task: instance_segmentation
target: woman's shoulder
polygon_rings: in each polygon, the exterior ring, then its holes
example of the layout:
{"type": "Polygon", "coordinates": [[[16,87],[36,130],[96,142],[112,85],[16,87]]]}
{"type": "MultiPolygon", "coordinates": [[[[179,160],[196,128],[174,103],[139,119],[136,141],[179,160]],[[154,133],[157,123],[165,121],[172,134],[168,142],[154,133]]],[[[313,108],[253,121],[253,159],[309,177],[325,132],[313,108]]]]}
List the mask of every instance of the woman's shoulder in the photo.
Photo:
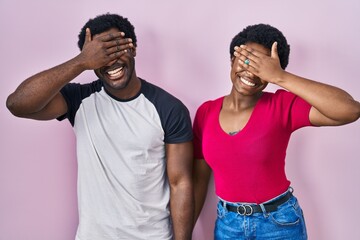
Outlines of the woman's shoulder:
{"type": "Polygon", "coordinates": [[[216,99],[208,100],[204,102],[198,107],[197,111],[197,115],[202,115],[202,116],[206,115],[215,110],[221,108],[224,97],[225,96],[223,96],[216,99]]]}
{"type": "Polygon", "coordinates": [[[224,97],[224,96],[214,99],[210,100],[208,100],[202,103],[199,107],[199,109],[202,108],[210,108],[220,104],[221,105],[223,101],[224,97]]]}
{"type": "Polygon", "coordinates": [[[273,101],[292,101],[296,96],[296,95],[284,89],[278,89],[274,92],[265,92],[263,93],[263,97],[268,99],[269,100],[271,99],[273,101]]]}

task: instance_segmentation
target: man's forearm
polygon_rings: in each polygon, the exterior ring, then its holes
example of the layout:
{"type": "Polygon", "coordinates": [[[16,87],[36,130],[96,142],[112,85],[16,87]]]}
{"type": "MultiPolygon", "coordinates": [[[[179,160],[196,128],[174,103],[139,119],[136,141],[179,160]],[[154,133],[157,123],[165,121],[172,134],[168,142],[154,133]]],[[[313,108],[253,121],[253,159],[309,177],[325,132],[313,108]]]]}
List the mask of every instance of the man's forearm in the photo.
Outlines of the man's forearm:
{"type": "Polygon", "coordinates": [[[10,95],[7,100],[7,106],[12,113],[16,115],[30,114],[39,111],[46,106],[51,99],[57,94],[64,85],[72,80],[82,72],[85,71],[84,70],[75,58],[64,63],[52,68],[39,73],[27,79],[17,88],[15,92],[10,95]]]}
{"type": "Polygon", "coordinates": [[[193,225],[194,211],[194,200],[193,189],[191,181],[186,182],[188,183],[182,183],[175,187],[171,187],[170,206],[171,215],[173,224],[174,238],[176,240],[188,240],[192,238],[193,225]]]}

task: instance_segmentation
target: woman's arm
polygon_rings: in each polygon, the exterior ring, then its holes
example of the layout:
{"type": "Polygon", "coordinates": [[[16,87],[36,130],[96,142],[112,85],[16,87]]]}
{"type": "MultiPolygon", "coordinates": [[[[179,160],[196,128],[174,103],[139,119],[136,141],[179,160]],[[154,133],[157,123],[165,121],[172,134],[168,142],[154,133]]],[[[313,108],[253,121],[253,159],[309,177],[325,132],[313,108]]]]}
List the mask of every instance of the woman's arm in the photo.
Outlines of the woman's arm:
{"type": "Polygon", "coordinates": [[[319,126],[329,126],[342,125],[356,121],[360,116],[360,103],[352,98],[352,96],[343,90],[339,88],[295,75],[286,71],[281,68],[277,51],[277,44],[276,42],[272,45],[271,56],[256,51],[245,45],[235,48],[235,55],[239,57],[239,63],[241,67],[249,71],[263,80],[277,85],[295,94],[306,101],[312,106],[309,117],[312,124],[319,126]],[[244,64],[245,59],[250,59],[250,64],[244,64]]]}

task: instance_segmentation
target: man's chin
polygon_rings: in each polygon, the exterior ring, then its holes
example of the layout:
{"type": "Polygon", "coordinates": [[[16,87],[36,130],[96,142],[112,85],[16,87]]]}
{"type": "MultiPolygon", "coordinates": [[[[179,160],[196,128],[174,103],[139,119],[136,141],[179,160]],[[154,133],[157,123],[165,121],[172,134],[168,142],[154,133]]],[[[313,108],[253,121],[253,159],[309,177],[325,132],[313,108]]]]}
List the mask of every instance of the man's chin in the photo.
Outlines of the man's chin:
{"type": "Polygon", "coordinates": [[[123,79],[118,79],[120,80],[109,80],[105,82],[104,82],[107,87],[115,90],[122,90],[128,86],[129,83],[130,82],[123,79]]]}

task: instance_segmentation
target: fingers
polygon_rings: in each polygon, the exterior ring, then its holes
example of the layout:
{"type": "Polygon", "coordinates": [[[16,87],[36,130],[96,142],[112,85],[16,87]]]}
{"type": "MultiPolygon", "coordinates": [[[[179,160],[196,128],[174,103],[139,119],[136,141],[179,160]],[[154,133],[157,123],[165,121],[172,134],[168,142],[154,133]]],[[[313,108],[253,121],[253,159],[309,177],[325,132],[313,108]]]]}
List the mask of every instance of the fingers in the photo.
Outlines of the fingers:
{"type": "Polygon", "coordinates": [[[278,59],[279,58],[278,55],[277,46],[277,42],[275,42],[272,44],[271,53],[271,57],[274,58],[278,59]]]}
{"type": "Polygon", "coordinates": [[[239,63],[246,69],[253,68],[258,69],[259,65],[263,65],[264,62],[272,56],[272,51],[276,52],[276,53],[273,54],[277,57],[277,52],[276,43],[274,43],[271,52],[266,53],[265,50],[258,50],[251,47],[247,45],[243,45],[237,46],[234,49],[234,55],[239,59],[239,63]]]}
{"type": "Polygon", "coordinates": [[[117,44],[114,46],[107,49],[107,51],[109,54],[113,53],[117,53],[126,52],[130,49],[134,47],[132,43],[131,42],[129,43],[121,44],[117,44]]]}
{"type": "Polygon", "coordinates": [[[239,67],[252,73],[265,81],[271,82],[274,79],[276,79],[276,74],[280,72],[281,68],[280,66],[278,53],[277,50],[277,42],[274,42],[271,47],[271,50],[261,45],[252,44],[254,45],[241,45],[234,48],[234,55],[236,58],[235,60],[239,67]]]}
{"type": "Polygon", "coordinates": [[[108,48],[111,48],[115,46],[126,46],[128,48],[134,47],[132,41],[132,39],[130,38],[117,38],[110,40],[103,44],[108,48]]]}
{"type": "Polygon", "coordinates": [[[117,59],[127,52],[131,51],[132,48],[134,48],[133,44],[131,40],[132,39],[117,39],[116,41],[112,41],[108,44],[110,44],[105,50],[106,54],[110,59],[111,60],[117,59]]]}
{"type": "Polygon", "coordinates": [[[239,63],[244,69],[248,69],[255,66],[257,61],[258,56],[257,58],[253,53],[253,50],[250,48],[244,48],[244,45],[239,46],[241,47],[236,46],[234,49],[234,57],[235,55],[239,63]]]}
{"type": "Polygon", "coordinates": [[[110,60],[118,59],[120,57],[124,54],[128,52],[130,50],[128,49],[119,50],[121,49],[115,49],[114,51],[108,52],[108,56],[110,60]]]}
{"type": "Polygon", "coordinates": [[[91,35],[90,29],[86,29],[85,36],[85,42],[81,55],[85,62],[87,69],[96,69],[106,65],[112,64],[120,58],[126,53],[133,52],[132,49],[136,50],[131,38],[124,38],[125,34],[122,32],[116,32],[114,31],[95,34],[92,38],[91,35]]]}
{"type": "Polygon", "coordinates": [[[112,32],[114,33],[104,34],[99,34],[96,39],[100,42],[102,46],[105,50],[108,55],[115,54],[115,53],[118,55],[128,51],[124,51],[125,49],[129,49],[134,48],[134,46],[131,38],[124,38],[125,33],[121,32],[112,32]]]}
{"type": "Polygon", "coordinates": [[[98,35],[97,38],[99,38],[101,41],[106,42],[113,41],[111,40],[123,38],[125,35],[125,33],[121,32],[114,32],[116,33],[111,33],[105,34],[103,33],[98,35]]]}
{"type": "Polygon", "coordinates": [[[91,35],[90,28],[86,28],[85,36],[85,40],[84,44],[85,44],[91,41],[91,35]]]}
{"type": "Polygon", "coordinates": [[[104,35],[100,35],[98,39],[97,40],[101,43],[102,47],[105,51],[106,55],[111,59],[115,59],[120,57],[120,56],[134,48],[134,46],[131,38],[123,38],[124,34],[123,32],[115,32],[117,33],[112,33],[104,35]]]}

